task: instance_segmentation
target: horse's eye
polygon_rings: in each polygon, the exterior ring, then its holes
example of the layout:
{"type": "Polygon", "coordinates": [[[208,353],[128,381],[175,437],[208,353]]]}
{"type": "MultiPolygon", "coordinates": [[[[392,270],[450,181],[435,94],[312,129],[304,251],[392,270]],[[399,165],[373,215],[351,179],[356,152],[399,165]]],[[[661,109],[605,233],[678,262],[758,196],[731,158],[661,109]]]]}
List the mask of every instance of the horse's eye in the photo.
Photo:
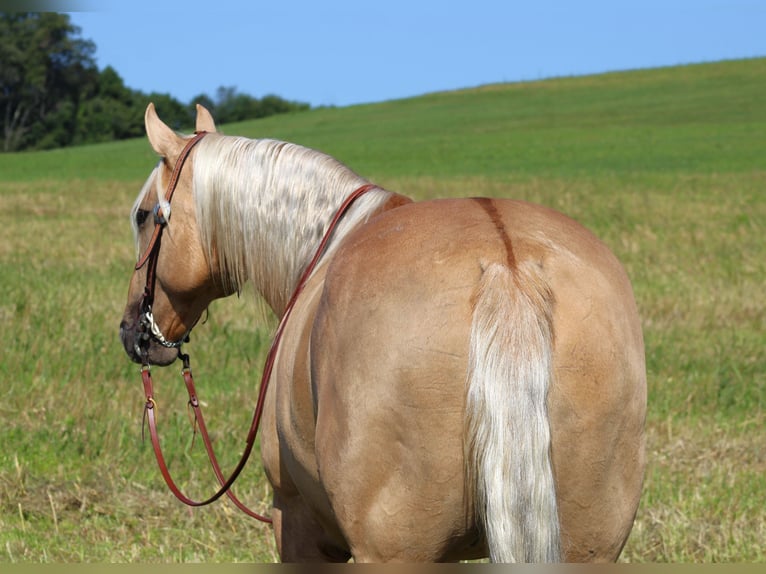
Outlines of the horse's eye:
{"type": "Polygon", "coordinates": [[[136,213],[135,218],[137,226],[141,227],[146,220],[150,213],[149,210],[138,209],[136,213]]]}

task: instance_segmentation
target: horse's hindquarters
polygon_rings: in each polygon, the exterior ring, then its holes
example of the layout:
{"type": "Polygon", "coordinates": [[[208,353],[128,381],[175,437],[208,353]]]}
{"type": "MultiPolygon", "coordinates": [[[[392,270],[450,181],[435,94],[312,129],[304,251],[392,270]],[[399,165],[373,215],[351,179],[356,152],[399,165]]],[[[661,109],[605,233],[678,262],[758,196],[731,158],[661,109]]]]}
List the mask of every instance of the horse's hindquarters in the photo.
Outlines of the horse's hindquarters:
{"type": "MultiPolygon", "coordinates": [[[[325,284],[308,329],[297,329],[310,337],[307,367],[301,369],[291,387],[313,395],[313,411],[305,422],[307,407],[278,414],[278,425],[298,429],[281,448],[294,449],[293,459],[316,461],[294,467],[309,506],[318,487],[323,501],[312,506],[324,523],[336,526],[357,561],[430,561],[478,557],[487,549],[476,516],[474,493],[467,489],[464,453],[464,432],[469,339],[478,286],[485,270],[492,265],[534,265],[552,292],[553,357],[554,375],[548,400],[554,472],[565,557],[569,560],[615,559],[630,530],[639,495],[643,470],[643,425],[645,394],[642,341],[630,287],[619,264],[602,244],[580,226],[555,212],[518,202],[492,201],[455,200],[415,204],[384,213],[348,237],[329,266],[325,284]]],[[[523,353],[524,349],[508,349],[508,353],[523,353]]]]}

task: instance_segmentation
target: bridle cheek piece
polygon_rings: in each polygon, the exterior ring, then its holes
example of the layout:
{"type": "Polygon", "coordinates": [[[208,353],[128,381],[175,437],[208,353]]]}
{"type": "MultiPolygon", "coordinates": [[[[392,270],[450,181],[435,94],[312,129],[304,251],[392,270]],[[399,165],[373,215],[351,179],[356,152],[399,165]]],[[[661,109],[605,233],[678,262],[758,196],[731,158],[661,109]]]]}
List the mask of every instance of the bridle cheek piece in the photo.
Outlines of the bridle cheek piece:
{"type": "Polygon", "coordinates": [[[170,208],[172,197],[176,189],[182,169],[192,150],[208,132],[200,131],[186,143],[179,156],[174,167],[163,201],[158,197],[158,201],[153,210],[154,229],[148,245],[134,267],[136,272],[146,265],[146,281],[138,311],[137,326],[134,349],[144,364],[148,365],[148,351],[152,340],[167,348],[180,348],[182,344],[188,340],[189,332],[176,341],[168,341],[161,331],[152,314],[152,308],[156,278],[156,270],[163,229],[167,226],[170,215],[170,208]]]}

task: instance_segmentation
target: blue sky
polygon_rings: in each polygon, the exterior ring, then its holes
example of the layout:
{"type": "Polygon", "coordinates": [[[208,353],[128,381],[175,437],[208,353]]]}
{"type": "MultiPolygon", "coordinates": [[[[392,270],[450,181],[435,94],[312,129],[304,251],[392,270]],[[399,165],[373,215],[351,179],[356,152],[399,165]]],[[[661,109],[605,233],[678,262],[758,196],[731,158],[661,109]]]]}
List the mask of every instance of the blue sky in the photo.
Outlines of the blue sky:
{"type": "Polygon", "coordinates": [[[213,95],[219,86],[235,86],[239,91],[258,97],[271,93],[316,105],[346,105],[387,100],[485,84],[750,57],[766,56],[766,0],[503,0],[438,1],[398,0],[242,1],[229,0],[100,0],[96,10],[71,13],[73,23],[82,28],[82,36],[96,42],[98,67],[113,66],[131,89],[169,93],[186,103],[201,92],[213,95]]]}

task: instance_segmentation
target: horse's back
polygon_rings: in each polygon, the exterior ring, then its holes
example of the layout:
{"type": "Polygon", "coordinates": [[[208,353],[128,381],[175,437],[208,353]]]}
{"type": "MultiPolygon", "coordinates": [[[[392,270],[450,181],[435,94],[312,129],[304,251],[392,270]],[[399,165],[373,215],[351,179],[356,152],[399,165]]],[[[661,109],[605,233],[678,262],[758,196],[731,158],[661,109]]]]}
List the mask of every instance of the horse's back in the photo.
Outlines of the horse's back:
{"type": "Polygon", "coordinates": [[[645,398],[642,339],[630,285],[620,264],[598,239],[573,220],[546,208],[509,200],[463,199],[414,203],[383,213],[349,236],[330,263],[311,334],[311,373],[317,407],[316,446],[318,469],[339,523],[357,559],[383,560],[397,557],[415,560],[440,560],[480,554],[484,546],[475,518],[473,493],[466,492],[464,452],[464,413],[471,320],[481,276],[492,263],[507,266],[534,265],[553,292],[554,374],[548,401],[554,470],[565,554],[568,559],[614,559],[624,543],[636,509],[643,468],[643,422],[645,398]],[[414,530],[420,540],[409,540],[414,530]]]}

